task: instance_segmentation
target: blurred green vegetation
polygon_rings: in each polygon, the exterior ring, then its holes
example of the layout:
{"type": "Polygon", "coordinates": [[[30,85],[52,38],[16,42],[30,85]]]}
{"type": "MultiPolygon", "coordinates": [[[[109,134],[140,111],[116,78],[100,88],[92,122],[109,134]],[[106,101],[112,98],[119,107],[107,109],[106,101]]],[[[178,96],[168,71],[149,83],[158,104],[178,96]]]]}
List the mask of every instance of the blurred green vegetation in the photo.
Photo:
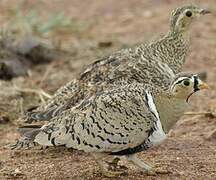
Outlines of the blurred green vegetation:
{"type": "Polygon", "coordinates": [[[83,31],[87,29],[89,24],[85,22],[85,23],[82,22],[74,19],[68,16],[62,11],[52,13],[48,14],[48,18],[46,18],[42,17],[36,9],[33,9],[27,13],[23,11],[22,7],[19,6],[13,9],[10,9],[9,14],[6,25],[3,30],[9,31],[13,34],[21,34],[25,35],[28,34],[40,36],[40,37],[49,36],[50,33],[56,33],[60,32],[69,33],[78,33],[83,31]]]}

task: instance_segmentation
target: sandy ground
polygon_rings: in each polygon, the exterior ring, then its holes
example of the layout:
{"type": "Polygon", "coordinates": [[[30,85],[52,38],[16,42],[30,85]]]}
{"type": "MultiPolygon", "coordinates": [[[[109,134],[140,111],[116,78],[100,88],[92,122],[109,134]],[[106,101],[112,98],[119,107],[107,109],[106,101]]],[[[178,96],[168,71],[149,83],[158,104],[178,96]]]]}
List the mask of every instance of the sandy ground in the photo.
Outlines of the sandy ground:
{"type": "MultiPolygon", "coordinates": [[[[39,87],[52,94],[59,87],[73,78],[88,64],[94,61],[96,57],[103,56],[118,49],[140,43],[146,40],[155,38],[166,32],[168,28],[169,12],[180,4],[176,1],[154,0],[126,0],[122,1],[108,0],[87,0],[83,1],[75,0],[57,0],[49,1],[41,0],[37,2],[29,1],[12,1],[0,1],[1,16],[6,18],[10,10],[20,2],[24,12],[28,12],[33,8],[37,9],[44,18],[48,17],[49,13],[59,11],[64,11],[66,15],[71,17],[84,26],[70,33],[57,32],[51,36],[62,41],[62,46],[73,52],[71,57],[54,62],[48,65],[38,66],[32,70],[32,76],[24,78],[16,78],[12,82],[24,87],[39,87]],[[103,46],[104,42],[110,44],[110,46],[103,46]]],[[[216,118],[213,116],[201,115],[186,115],[180,120],[172,131],[170,136],[165,143],[158,147],[150,150],[146,152],[140,153],[140,157],[151,164],[168,172],[165,174],[159,174],[155,176],[148,176],[141,173],[123,159],[122,163],[128,167],[128,175],[118,177],[117,179],[216,179],[216,118]]],[[[39,150],[13,151],[3,147],[19,137],[16,131],[16,119],[12,118],[7,124],[0,124],[0,179],[73,179],[95,179],[93,180],[106,179],[100,173],[96,164],[89,155],[81,152],[67,150],[63,148],[59,149],[52,148],[45,150],[39,150]]],[[[215,112],[216,106],[216,85],[215,81],[216,77],[216,3],[214,0],[204,1],[194,1],[201,6],[212,8],[212,14],[201,18],[198,22],[195,23],[191,31],[192,40],[192,44],[185,68],[186,69],[194,72],[207,71],[207,82],[212,88],[207,92],[201,92],[191,98],[191,108],[187,111],[199,112],[208,111],[215,112]]],[[[21,99],[25,100],[25,96],[13,94],[11,82],[1,82],[2,87],[6,86],[12,95],[1,98],[0,107],[0,117],[7,112],[14,112],[18,105],[14,103],[21,99]]],[[[36,96],[35,94],[31,94],[30,98],[36,96]]],[[[20,116],[16,112],[15,117],[20,116]]],[[[0,23],[4,23],[2,19],[0,23]]]]}

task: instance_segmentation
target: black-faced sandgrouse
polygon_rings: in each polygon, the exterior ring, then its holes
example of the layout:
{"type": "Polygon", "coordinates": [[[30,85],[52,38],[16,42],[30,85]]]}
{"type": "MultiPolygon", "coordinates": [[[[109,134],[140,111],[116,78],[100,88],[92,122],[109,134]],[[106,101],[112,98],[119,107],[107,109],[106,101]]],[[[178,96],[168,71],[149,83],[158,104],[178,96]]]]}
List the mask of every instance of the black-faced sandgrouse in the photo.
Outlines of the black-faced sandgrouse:
{"type": "Polygon", "coordinates": [[[97,93],[89,98],[87,98],[77,106],[62,112],[51,119],[49,123],[39,128],[29,128],[22,137],[45,146],[66,146],[66,147],[84,151],[89,153],[93,156],[100,167],[101,171],[105,176],[112,177],[121,174],[121,171],[109,170],[106,163],[103,161],[103,157],[110,155],[121,156],[126,156],[128,160],[138,167],[143,171],[150,173],[154,173],[153,168],[136,157],[136,153],[146,150],[153,146],[158,145],[166,139],[166,134],[178,119],[163,120],[160,118],[165,108],[167,108],[166,113],[177,113],[171,107],[180,107],[187,102],[190,96],[197,91],[207,88],[207,85],[198,78],[198,76],[188,73],[179,73],[172,81],[166,90],[147,85],[140,83],[134,83],[120,86],[103,92],[97,93]],[[162,98],[164,102],[161,103],[162,98]]]}

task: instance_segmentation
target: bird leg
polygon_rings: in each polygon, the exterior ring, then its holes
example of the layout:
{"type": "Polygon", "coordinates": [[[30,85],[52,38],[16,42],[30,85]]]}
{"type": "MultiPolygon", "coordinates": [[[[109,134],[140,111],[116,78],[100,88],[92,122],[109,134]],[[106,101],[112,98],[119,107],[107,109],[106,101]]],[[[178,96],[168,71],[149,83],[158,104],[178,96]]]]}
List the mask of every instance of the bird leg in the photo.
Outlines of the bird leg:
{"type": "Polygon", "coordinates": [[[106,154],[100,153],[91,153],[91,155],[92,155],[99,166],[102,174],[107,177],[115,177],[126,173],[123,171],[117,171],[111,170],[109,169],[109,165],[103,161],[102,162],[102,158],[106,156],[106,154]]]}
{"type": "Polygon", "coordinates": [[[158,169],[156,169],[147,164],[142,161],[134,154],[126,156],[128,161],[132,162],[132,163],[140,169],[142,169],[140,170],[148,175],[155,176],[153,175],[160,174],[167,174],[171,172],[169,171],[156,168],[158,169]]]}
{"type": "Polygon", "coordinates": [[[114,169],[121,170],[125,170],[129,169],[125,166],[119,165],[118,164],[120,160],[120,158],[119,157],[115,157],[111,162],[106,161],[106,163],[110,166],[108,168],[111,170],[116,170],[114,169]]]}
{"type": "Polygon", "coordinates": [[[131,162],[140,169],[142,169],[140,170],[148,174],[149,175],[154,175],[156,174],[154,169],[150,166],[142,161],[134,154],[126,156],[128,161],[131,162]]]}

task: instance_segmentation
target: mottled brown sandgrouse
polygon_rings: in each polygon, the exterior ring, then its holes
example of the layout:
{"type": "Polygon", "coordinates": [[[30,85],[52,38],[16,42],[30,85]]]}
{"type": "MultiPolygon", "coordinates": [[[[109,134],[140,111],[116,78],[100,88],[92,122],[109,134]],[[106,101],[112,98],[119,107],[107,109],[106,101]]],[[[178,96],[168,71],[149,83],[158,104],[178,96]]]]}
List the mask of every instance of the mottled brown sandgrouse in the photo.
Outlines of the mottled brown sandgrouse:
{"type": "Polygon", "coordinates": [[[79,77],[58,90],[51,100],[49,100],[45,106],[42,106],[32,112],[27,113],[26,122],[31,122],[34,120],[50,120],[50,119],[66,109],[70,109],[87,98],[95,95],[95,93],[104,91],[120,84],[140,83],[152,85],[163,88],[168,86],[171,78],[173,78],[176,73],[180,72],[184,63],[189,47],[189,30],[193,21],[199,17],[200,15],[210,13],[206,10],[192,5],[188,5],[175,9],[172,13],[170,23],[170,28],[166,35],[156,41],[142,44],[133,48],[125,49],[121,50],[106,57],[99,59],[88,67],[79,77]]]}

